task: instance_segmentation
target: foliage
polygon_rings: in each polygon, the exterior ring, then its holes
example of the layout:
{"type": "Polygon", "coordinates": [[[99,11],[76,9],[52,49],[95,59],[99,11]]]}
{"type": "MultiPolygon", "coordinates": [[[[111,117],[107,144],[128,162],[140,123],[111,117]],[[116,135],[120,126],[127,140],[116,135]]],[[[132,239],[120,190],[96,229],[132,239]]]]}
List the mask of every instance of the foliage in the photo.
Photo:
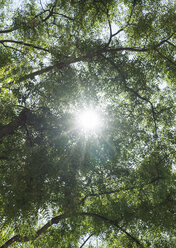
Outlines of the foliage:
{"type": "Polygon", "coordinates": [[[175,247],[176,175],[176,155],[175,151],[176,139],[175,123],[176,119],[175,97],[176,89],[175,35],[176,31],[175,21],[176,17],[174,1],[148,0],[144,1],[108,0],[56,0],[41,4],[43,1],[25,1],[17,9],[12,1],[1,1],[0,50],[0,105],[0,217],[1,221],[0,248],[11,247],[100,247],[175,247]],[[101,114],[103,127],[97,134],[85,135],[75,124],[75,113],[89,106],[96,108],[101,114]]]}

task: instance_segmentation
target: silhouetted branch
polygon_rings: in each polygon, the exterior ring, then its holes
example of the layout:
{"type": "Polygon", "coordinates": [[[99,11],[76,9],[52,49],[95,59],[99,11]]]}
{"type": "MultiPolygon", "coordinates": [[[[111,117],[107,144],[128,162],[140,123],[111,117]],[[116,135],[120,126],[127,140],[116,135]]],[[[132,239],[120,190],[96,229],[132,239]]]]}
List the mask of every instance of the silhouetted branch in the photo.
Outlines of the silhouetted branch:
{"type": "Polygon", "coordinates": [[[167,40],[166,42],[175,48],[176,48],[176,45],[175,45],[169,41],[167,40]]]}
{"type": "Polygon", "coordinates": [[[22,45],[34,48],[35,49],[42,50],[46,52],[49,52],[49,50],[45,48],[40,47],[33,44],[23,42],[23,41],[9,40],[0,40],[0,43],[3,43],[1,44],[6,43],[13,43],[22,45]]]}
{"type": "Polygon", "coordinates": [[[12,28],[10,29],[4,30],[0,30],[0,34],[3,34],[12,32],[18,28],[12,28]]]}
{"type": "MultiPolygon", "coordinates": [[[[77,213],[73,216],[77,215],[78,216],[85,216],[94,218],[102,221],[118,228],[121,232],[125,233],[128,237],[134,241],[138,246],[143,247],[143,246],[139,240],[131,234],[128,232],[122,227],[118,225],[117,221],[111,220],[105,217],[95,213],[81,212],[82,213],[77,213]]],[[[68,216],[63,214],[64,215],[60,215],[53,218],[49,221],[41,228],[36,232],[36,236],[32,240],[35,240],[50,227],[54,224],[58,224],[61,220],[68,218],[68,216]]],[[[31,240],[28,237],[22,237],[19,235],[15,235],[0,247],[1,248],[6,248],[10,246],[12,244],[16,242],[27,242],[31,240]]],[[[93,235],[92,233],[91,237],[93,235]]],[[[70,217],[72,217],[71,215],[70,217]]]]}
{"type": "Polygon", "coordinates": [[[25,55],[25,53],[18,49],[14,47],[6,45],[2,43],[3,46],[8,49],[9,48],[24,55],[25,55]]]}
{"type": "Polygon", "coordinates": [[[86,213],[85,212],[81,213],[82,216],[86,216],[95,218],[96,219],[102,220],[104,222],[116,227],[121,231],[124,233],[138,245],[138,246],[143,247],[144,247],[138,239],[125,230],[125,229],[118,225],[117,221],[114,221],[107,218],[98,214],[92,213],[86,213]]]}
{"type": "Polygon", "coordinates": [[[159,47],[163,44],[167,42],[167,44],[169,40],[174,34],[173,32],[172,34],[165,38],[154,47],[154,48],[158,48],[159,47]]]}
{"type": "Polygon", "coordinates": [[[64,14],[59,13],[58,15],[63,17],[72,21],[74,21],[74,18],[72,18],[64,14]]]}
{"type": "Polygon", "coordinates": [[[118,31],[113,34],[112,35],[113,38],[115,36],[124,30],[123,28],[119,29],[118,31]]]}
{"type": "Polygon", "coordinates": [[[160,56],[166,60],[173,65],[176,66],[176,63],[175,63],[166,56],[161,53],[157,48],[156,50],[160,56]]]}
{"type": "MultiPolygon", "coordinates": [[[[32,240],[35,240],[51,226],[54,224],[57,224],[63,219],[67,217],[64,215],[60,215],[58,216],[57,216],[53,218],[49,221],[41,228],[36,232],[36,236],[32,240]]],[[[20,235],[16,235],[14,236],[1,246],[0,248],[6,248],[13,244],[13,243],[18,242],[27,242],[31,240],[28,237],[21,237],[20,235]]]]}
{"type": "Polygon", "coordinates": [[[54,7],[55,9],[55,4],[54,4],[49,12],[48,16],[45,18],[41,20],[44,22],[45,22],[53,15],[54,7]]]}
{"type": "Polygon", "coordinates": [[[93,233],[89,235],[89,236],[83,243],[80,247],[81,248],[82,248],[93,235],[93,233]]]}
{"type": "MultiPolygon", "coordinates": [[[[88,54],[77,58],[68,58],[63,62],[59,62],[53,65],[49,66],[37,71],[32,72],[20,78],[18,81],[19,82],[29,79],[33,79],[34,77],[50,71],[57,68],[58,69],[62,69],[62,68],[71,64],[89,59],[94,57],[103,55],[105,53],[111,53],[123,51],[140,52],[147,52],[151,50],[151,48],[144,48],[130,47],[126,47],[110,48],[104,47],[106,48],[103,48],[88,54]]],[[[144,100],[147,99],[141,96],[136,92],[132,89],[129,88],[133,93],[137,94],[139,98],[140,98],[144,100]]],[[[8,83],[10,84],[14,83],[12,82],[8,83]]],[[[117,31],[120,32],[121,30],[117,31]]]]}

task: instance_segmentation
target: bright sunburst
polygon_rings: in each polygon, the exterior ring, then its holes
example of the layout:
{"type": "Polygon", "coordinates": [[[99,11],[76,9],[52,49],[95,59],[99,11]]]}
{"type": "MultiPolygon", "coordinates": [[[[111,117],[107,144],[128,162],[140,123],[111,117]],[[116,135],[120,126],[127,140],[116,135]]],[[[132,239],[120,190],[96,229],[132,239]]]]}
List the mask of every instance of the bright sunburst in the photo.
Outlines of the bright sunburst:
{"type": "Polygon", "coordinates": [[[86,109],[84,110],[79,112],[77,116],[77,124],[79,129],[85,133],[89,134],[91,133],[95,133],[100,129],[101,125],[101,120],[100,116],[97,111],[96,111],[92,109],[86,109]]]}

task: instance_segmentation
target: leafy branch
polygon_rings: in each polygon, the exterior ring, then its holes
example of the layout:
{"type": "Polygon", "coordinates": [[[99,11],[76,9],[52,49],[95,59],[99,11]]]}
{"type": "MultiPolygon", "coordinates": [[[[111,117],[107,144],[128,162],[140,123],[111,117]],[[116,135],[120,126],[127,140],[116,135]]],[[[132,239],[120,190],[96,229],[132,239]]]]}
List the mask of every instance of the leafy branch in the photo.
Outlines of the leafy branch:
{"type": "MultiPolygon", "coordinates": [[[[35,240],[50,227],[54,224],[58,224],[62,219],[66,218],[65,215],[61,215],[57,216],[53,218],[49,221],[41,228],[36,232],[36,235],[34,239],[32,240],[35,240]]],[[[14,236],[1,246],[0,248],[6,248],[13,244],[13,243],[18,242],[27,242],[31,240],[27,237],[21,237],[20,235],[16,235],[14,236]]]]}
{"type": "MultiPolygon", "coordinates": [[[[46,22],[49,18],[53,16],[54,10],[55,6],[56,8],[56,3],[50,8],[52,9],[48,9],[44,10],[32,18],[30,22],[29,20],[29,24],[33,23],[32,24],[34,25],[30,26],[32,25],[29,25],[29,28],[34,28],[34,26],[38,26],[40,24],[39,22],[35,22],[35,24],[34,24],[33,20],[39,17],[48,12],[50,13],[43,19],[42,17],[41,20],[42,22],[46,22]]],[[[5,34],[10,33],[19,29],[18,25],[17,27],[13,27],[9,29],[1,30],[0,29],[0,34],[5,34]]]]}
{"type": "Polygon", "coordinates": [[[116,66],[118,65],[114,63],[111,59],[106,57],[102,54],[101,56],[111,64],[118,72],[121,76],[122,80],[124,84],[125,90],[132,93],[134,95],[142,100],[143,100],[150,104],[151,108],[151,110],[153,118],[155,129],[155,133],[156,137],[158,137],[157,132],[156,115],[155,110],[153,104],[149,99],[145,97],[140,95],[138,92],[133,89],[129,87],[128,88],[127,82],[125,76],[123,72],[119,67],[120,66],[116,66]]]}
{"type": "MultiPolygon", "coordinates": [[[[24,237],[19,236],[21,235],[16,235],[14,236],[3,244],[0,248],[6,248],[16,242],[26,242],[30,241],[35,240],[43,233],[54,224],[57,224],[62,220],[72,216],[62,214],[53,218],[49,221],[41,228],[36,232],[36,235],[32,240],[26,236],[24,237]]],[[[79,213],[75,213],[76,216],[85,216],[97,219],[102,221],[110,225],[114,226],[119,230],[124,233],[140,247],[144,247],[143,246],[139,240],[127,231],[116,222],[118,221],[114,221],[109,219],[105,217],[95,213],[81,212],[79,213]]],[[[93,234],[91,234],[90,238],[93,234]]],[[[83,247],[82,245],[81,247],[83,247]]],[[[83,244],[84,246],[84,243],[83,244]]]]}
{"type": "MultiPolygon", "coordinates": [[[[148,183],[146,184],[142,184],[139,186],[135,186],[124,188],[120,188],[115,190],[111,190],[102,192],[95,193],[91,193],[87,195],[81,200],[81,204],[84,204],[85,200],[90,197],[95,197],[103,195],[109,195],[122,192],[123,191],[127,191],[137,189],[141,189],[146,186],[147,186],[156,182],[160,179],[162,178],[159,177],[159,173],[158,172],[157,178],[155,178],[148,183]]],[[[164,160],[163,158],[161,161],[164,160]]]]}
{"type": "MultiPolygon", "coordinates": [[[[111,48],[107,48],[106,46],[103,48],[98,50],[80,57],[75,58],[74,56],[73,58],[69,57],[68,56],[64,62],[60,62],[60,61],[53,65],[43,68],[43,69],[32,72],[20,78],[19,78],[18,82],[20,82],[24,81],[28,79],[33,79],[34,77],[53,70],[54,69],[61,69],[64,67],[77,62],[83,61],[88,59],[93,58],[97,56],[103,56],[104,53],[111,53],[123,51],[140,52],[147,52],[151,50],[151,48],[147,48],[129,47],[125,47],[111,48]]],[[[136,92],[132,89],[129,88],[129,91],[133,91],[133,93],[137,95],[140,98],[147,101],[149,103],[150,103],[152,109],[153,117],[155,116],[153,105],[151,103],[148,99],[141,96],[136,92]]],[[[9,84],[11,85],[13,82],[12,80],[9,84]]],[[[160,45],[163,44],[163,40],[160,44],[160,45]]],[[[124,80],[125,84],[127,83],[124,80]]],[[[157,48],[159,45],[158,43],[157,48]]],[[[154,50],[156,49],[154,48],[153,48],[154,50]]]]}

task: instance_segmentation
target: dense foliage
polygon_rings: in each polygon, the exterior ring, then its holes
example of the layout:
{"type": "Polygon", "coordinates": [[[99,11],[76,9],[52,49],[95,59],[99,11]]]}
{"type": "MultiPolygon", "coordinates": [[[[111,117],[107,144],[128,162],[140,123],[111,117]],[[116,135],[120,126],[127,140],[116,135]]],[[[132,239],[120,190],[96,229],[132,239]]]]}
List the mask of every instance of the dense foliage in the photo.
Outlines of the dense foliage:
{"type": "Polygon", "coordinates": [[[31,0],[22,2],[17,8],[17,2],[5,1],[0,2],[0,142],[0,247],[100,247],[154,247],[171,248],[176,247],[175,229],[176,217],[176,131],[175,127],[176,121],[176,60],[175,52],[176,30],[176,6],[174,1],[164,0],[57,0],[44,2],[31,0]],[[75,123],[75,113],[90,106],[96,109],[101,115],[103,126],[97,133],[85,135],[75,123]]]}

